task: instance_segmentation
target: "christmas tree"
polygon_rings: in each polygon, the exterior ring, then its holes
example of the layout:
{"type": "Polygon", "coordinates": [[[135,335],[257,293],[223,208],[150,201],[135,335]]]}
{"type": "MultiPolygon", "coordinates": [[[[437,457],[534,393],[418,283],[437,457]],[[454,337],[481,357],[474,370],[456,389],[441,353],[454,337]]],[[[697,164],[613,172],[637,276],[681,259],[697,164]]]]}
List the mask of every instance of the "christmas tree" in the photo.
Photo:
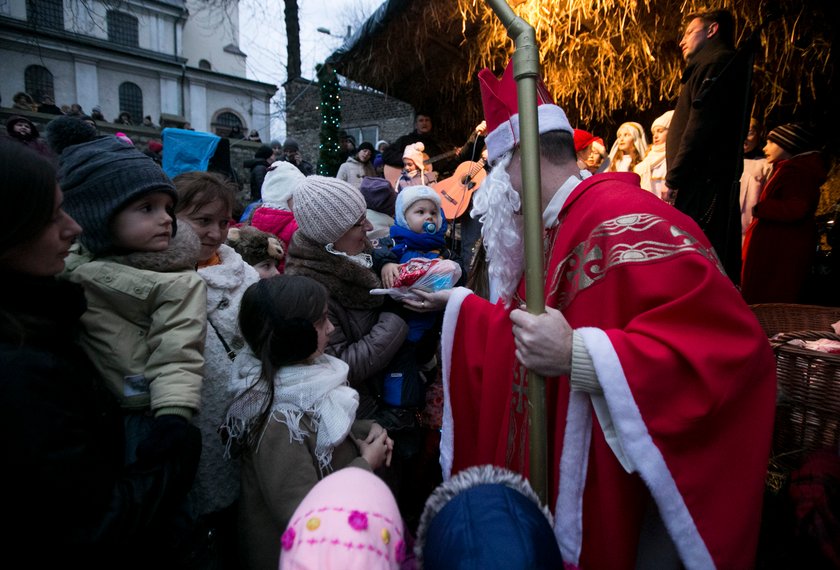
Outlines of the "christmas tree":
{"type": "Polygon", "coordinates": [[[319,82],[321,101],[320,105],[321,115],[319,157],[317,169],[317,174],[325,176],[335,176],[341,164],[341,152],[339,140],[339,129],[341,122],[339,83],[335,70],[330,65],[320,65],[316,68],[319,82]]]}

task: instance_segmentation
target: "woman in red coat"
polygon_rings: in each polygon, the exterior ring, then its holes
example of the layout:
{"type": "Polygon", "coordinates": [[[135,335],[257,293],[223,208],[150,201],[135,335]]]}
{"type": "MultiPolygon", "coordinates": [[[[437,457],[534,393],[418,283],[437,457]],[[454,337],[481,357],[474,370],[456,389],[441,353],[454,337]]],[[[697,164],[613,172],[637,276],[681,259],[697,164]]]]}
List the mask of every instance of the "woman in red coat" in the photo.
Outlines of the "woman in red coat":
{"type": "Polygon", "coordinates": [[[743,297],[748,304],[771,302],[801,303],[801,294],[812,264],[817,245],[815,214],[818,205],[821,185],[826,180],[826,171],[813,134],[800,124],[790,123],[775,128],[768,135],[764,152],[773,171],[753,209],[753,219],[745,234],[741,283],[743,297]]]}

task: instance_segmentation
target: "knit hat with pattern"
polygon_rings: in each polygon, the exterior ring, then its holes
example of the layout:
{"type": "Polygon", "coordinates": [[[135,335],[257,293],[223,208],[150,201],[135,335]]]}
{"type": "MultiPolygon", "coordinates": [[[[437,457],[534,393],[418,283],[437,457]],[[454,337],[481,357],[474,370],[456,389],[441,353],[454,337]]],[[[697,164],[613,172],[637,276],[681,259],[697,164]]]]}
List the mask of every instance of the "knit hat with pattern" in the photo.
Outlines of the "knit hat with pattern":
{"type": "Polygon", "coordinates": [[[408,554],[405,530],[395,498],[386,484],[372,472],[356,467],[346,467],[326,476],[311,489],[299,504],[281,538],[280,570],[315,570],[325,568],[339,568],[343,570],[397,570],[402,567],[408,554]]]}
{"type": "Polygon", "coordinates": [[[320,244],[325,245],[336,241],[358,222],[366,212],[365,200],[358,189],[343,181],[329,177],[314,175],[307,177],[299,183],[293,193],[294,203],[293,214],[303,235],[320,244]]]}
{"type": "Polygon", "coordinates": [[[818,145],[815,135],[803,125],[798,123],[789,123],[777,127],[771,130],[767,136],[767,139],[777,144],[792,155],[799,154],[817,149],[818,145]]]}
{"type": "MultiPolygon", "coordinates": [[[[61,149],[58,179],[64,194],[64,210],[80,224],[83,230],[80,241],[94,255],[106,252],[114,247],[110,224],[115,214],[129,202],[151,192],[166,192],[176,203],[177,195],[173,184],[154,161],[134,147],[119,140],[114,136],[105,136],[61,149]]],[[[173,236],[175,228],[173,215],[173,236]]]]}

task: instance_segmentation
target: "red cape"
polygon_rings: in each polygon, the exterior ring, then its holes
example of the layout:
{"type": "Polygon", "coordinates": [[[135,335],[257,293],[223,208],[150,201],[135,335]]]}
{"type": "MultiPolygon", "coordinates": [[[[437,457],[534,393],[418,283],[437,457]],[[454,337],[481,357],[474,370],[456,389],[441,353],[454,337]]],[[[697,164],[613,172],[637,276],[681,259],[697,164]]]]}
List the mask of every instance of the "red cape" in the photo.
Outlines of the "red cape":
{"type": "MultiPolygon", "coordinates": [[[[559,308],[583,340],[593,361],[619,442],[634,471],[628,475],[607,443],[587,394],[570,391],[567,377],[547,379],[550,505],[555,506],[557,533],[565,561],[587,568],[634,568],[642,519],[652,497],[685,567],[751,568],[757,543],[763,490],[775,407],[775,364],[768,342],[754,316],[724,274],[707,239],[692,220],[638,187],[638,177],[630,174],[604,174],[587,179],[571,193],[559,215],[560,225],[547,233],[546,305],[559,308]]],[[[444,324],[443,366],[446,395],[441,461],[447,476],[471,465],[491,463],[528,473],[528,457],[524,369],[516,362],[508,310],[472,295],[455,295],[449,305],[444,324]]]]}

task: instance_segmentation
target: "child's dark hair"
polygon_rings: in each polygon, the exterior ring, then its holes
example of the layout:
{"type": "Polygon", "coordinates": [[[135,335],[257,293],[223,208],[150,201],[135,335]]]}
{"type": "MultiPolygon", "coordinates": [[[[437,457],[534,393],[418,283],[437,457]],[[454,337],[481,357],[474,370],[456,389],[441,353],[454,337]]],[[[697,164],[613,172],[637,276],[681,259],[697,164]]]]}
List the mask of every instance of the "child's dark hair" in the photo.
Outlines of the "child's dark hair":
{"type": "Polygon", "coordinates": [[[239,314],[239,326],[246,343],[261,364],[261,372],[256,382],[238,398],[253,397],[254,388],[261,386],[268,396],[262,404],[254,426],[250,430],[248,447],[254,447],[270,415],[274,397],[273,385],[275,376],[282,367],[301,362],[314,353],[318,347],[318,334],[315,327],[322,319],[328,302],[328,294],[324,286],[307,276],[279,275],[266,279],[262,279],[251,285],[242,296],[239,314]]]}
{"type": "Polygon", "coordinates": [[[206,205],[218,200],[223,202],[227,211],[232,211],[234,205],[237,188],[223,175],[216,173],[200,171],[181,173],[173,179],[178,195],[178,203],[176,209],[176,214],[184,212],[188,215],[194,213],[206,205]]]}

